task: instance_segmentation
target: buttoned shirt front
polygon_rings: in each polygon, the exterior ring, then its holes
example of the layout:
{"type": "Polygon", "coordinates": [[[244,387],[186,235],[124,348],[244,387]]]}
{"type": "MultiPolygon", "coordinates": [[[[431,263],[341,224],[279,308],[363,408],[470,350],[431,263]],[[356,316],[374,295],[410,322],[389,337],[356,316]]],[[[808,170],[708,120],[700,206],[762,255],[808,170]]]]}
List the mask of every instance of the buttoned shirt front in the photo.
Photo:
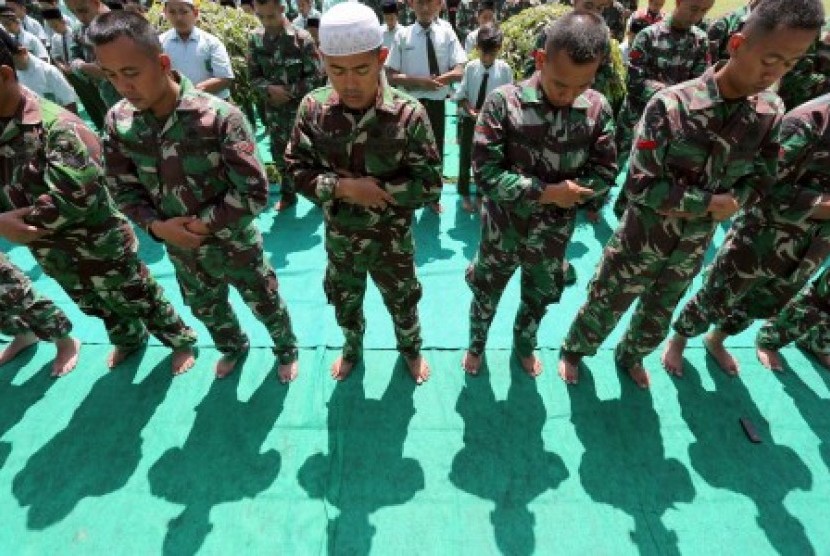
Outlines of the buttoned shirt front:
{"type": "MultiPolygon", "coordinates": [[[[185,76],[194,84],[198,84],[210,78],[228,78],[233,79],[234,75],[226,48],[222,42],[215,36],[198,28],[194,28],[187,39],[182,39],[173,28],[160,35],[160,40],[163,50],[170,56],[173,68],[185,76]]],[[[227,88],[215,93],[215,96],[225,99],[229,97],[230,92],[227,88]]]]}

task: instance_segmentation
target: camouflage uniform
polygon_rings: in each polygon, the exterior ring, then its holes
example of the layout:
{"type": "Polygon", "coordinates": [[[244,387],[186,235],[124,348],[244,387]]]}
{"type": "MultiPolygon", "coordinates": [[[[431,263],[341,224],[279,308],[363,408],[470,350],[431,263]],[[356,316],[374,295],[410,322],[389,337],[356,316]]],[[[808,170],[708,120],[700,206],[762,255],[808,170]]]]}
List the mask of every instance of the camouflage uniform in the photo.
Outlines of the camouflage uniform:
{"type": "Polygon", "coordinates": [[[73,114],[21,87],[23,99],[20,109],[0,134],[0,211],[31,207],[33,211],[24,218],[29,224],[53,233],[27,244],[45,273],[55,279],[86,314],[103,319],[112,345],[134,349],[146,342],[149,330],[165,345],[176,348],[196,343],[195,333],[184,324],[145,265],[137,257],[137,240],[129,223],[115,208],[105,186],[101,164],[101,146],[99,138],[73,114]]]}
{"type": "Polygon", "coordinates": [[[174,266],[184,301],[208,329],[218,350],[225,354],[237,354],[248,342],[228,299],[229,285],[233,285],[260,321],[265,324],[275,345],[274,351],[283,365],[296,359],[296,343],[285,304],[279,295],[276,273],[264,257],[261,236],[254,222],[255,216],[265,207],[268,197],[268,182],[256,152],[255,140],[245,118],[238,109],[210,94],[196,90],[190,81],[174,73],[181,87],[176,108],[165,122],[159,122],[149,111],[139,112],[126,100],[116,104],[107,115],[105,144],[107,183],[119,206],[136,224],[150,233],[150,223],[175,217],[196,216],[208,226],[210,234],[196,250],[167,245],[168,254],[174,266]]]}
{"type": "Polygon", "coordinates": [[[786,73],[781,79],[778,92],[788,109],[792,109],[814,98],[830,92],[830,41],[826,42],[826,37],[830,38],[830,22],[826,22],[816,40],[805,55],[798,62],[793,69],[786,73]]]}
{"type": "Polygon", "coordinates": [[[497,19],[502,22],[513,16],[518,14],[528,7],[532,7],[529,0],[505,0],[501,7],[500,12],[497,19]]]}
{"type": "Polygon", "coordinates": [[[663,90],[653,97],[637,127],[626,185],[629,205],[616,231],[605,247],[602,259],[589,288],[588,300],[581,308],[562,346],[564,354],[593,355],[634,300],[640,299],[628,330],[616,351],[616,360],[625,367],[631,367],[656,348],[665,336],[674,309],[699,269],[717,223],[707,216],[711,194],[732,193],[742,205],[775,182],[778,163],[778,138],[783,106],[776,94],[766,91],[740,101],[724,102],[719,94],[714,76],[717,66],[709,69],[701,77],[663,90]],[[659,211],[681,211],[693,214],[693,219],[662,215],[659,211]]]}
{"type": "Polygon", "coordinates": [[[704,285],[688,303],[674,324],[674,330],[688,338],[703,333],[713,324],[726,334],[735,335],[747,328],[756,318],[769,318],[782,309],[819,269],[830,254],[830,221],[810,219],[810,211],[823,195],[830,194],[830,168],[827,164],[830,154],[830,95],[825,95],[790,112],[784,119],[781,131],[781,156],[777,183],[772,194],[762,202],[748,208],[735,222],[707,273],[704,285]]]}
{"type": "Polygon", "coordinates": [[[343,359],[354,362],[361,357],[365,322],[362,307],[368,273],[374,280],[392,317],[399,351],[408,358],[416,358],[422,345],[417,306],[422,289],[415,275],[412,215],[414,210],[439,199],[441,184],[441,165],[436,143],[425,109],[412,97],[385,84],[379,91],[376,104],[361,116],[347,110],[332,87],[317,89],[303,100],[286,154],[287,163],[301,193],[314,201],[322,204],[326,223],[325,242],[328,259],[323,289],[345,336],[343,359]],[[376,177],[396,201],[384,210],[368,208],[334,199],[337,172],[345,172],[355,175],[376,177]]]}
{"type": "Polygon", "coordinates": [[[270,148],[273,161],[281,175],[281,195],[283,200],[290,203],[297,199],[292,176],[285,169],[284,153],[295,119],[299,104],[304,95],[320,84],[321,74],[317,49],[310,34],[289,24],[276,35],[267,34],[261,27],[251,33],[247,57],[250,78],[264,109],[265,118],[270,138],[270,148]],[[271,84],[286,87],[292,97],[290,101],[280,106],[272,106],[268,100],[268,88],[271,84]]]}
{"type": "Polygon", "coordinates": [[[813,353],[824,355],[830,354],[830,268],[823,271],[816,280],[808,285],[792,299],[776,317],[767,321],[759,331],[756,342],[759,347],[777,351],[794,341],[802,348],[813,353]]]}
{"type": "Polygon", "coordinates": [[[620,2],[615,0],[606,8],[602,12],[602,16],[611,33],[611,37],[621,43],[624,38],[626,22],[626,8],[620,2]]]}
{"type": "MultiPolygon", "coordinates": [[[[80,79],[93,84],[97,87],[99,98],[81,99],[96,124],[100,126],[106,111],[122,98],[115,88],[108,79],[94,79],[83,73],[77,71],[72,74],[80,79]],[[104,113],[99,113],[102,109],[104,113]]],[[[72,30],[72,43],[70,47],[70,65],[74,67],[82,62],[93,63],[97,61],[92,43],[88,40],[87,35],[88,26],[84,26],[79,23],[72,30]]]]}
{"type": "Polygon", "coordinates": [[[528,81],[498,88],[489,96],[482,109],[476,127],[473,150],[473,164],[476,181],[485,197],[482,211],[481,240],[478,252],[466,273],[466,280],[473,293],[470,315],[470,351],[474,354],[482,354],[498,301],[508,281],[517,267],[521,267],[521,302],[514,324],[514,348],[521,357],[529,356],[535,348],[538,327],[550,304],[559,300],[564,284],[562,265],[568,243],[574,229],[576,209],[564,209],[552,204],[541,205],[538,201],[546,185],[570,179],[601,194],[608,190],[617,174],[613,116],[607,100],[595,91],[588,90],[577,98],[570,107],[556,108],[545,102],[538,73],[528,81]]]}
{"type": "Polygon", "coordinates": [[[639,32],[647,28],[652,25],[661,21],[665,18],[665,14],[661,11],[652,11],[647,8],[643,8],[634,12],[631,16],[628,29],[630,33],[632,33],[636,36],[639,32]]]}
{"type": "MultiPolygon", "coordinates": [[[[627,76],[627,94],[617,119],[616,137],[619,157],[618,164],[622,168],[630,153],[633,129],[642,114],[649,99],[657,92],[665,87],[681,83],[702,75],[710,64],[707,35],[695,27],[685,30],[673,29],[670,18],[650,26],[635,37],[630,49],[627,76]]],[[[620,194],[615,211],[619,217],[625,208],[624,195],[620,194]]]]}
{"type": "Polygon", "coordinates": [[[469,2],[461,2],[458,7],[456,18],[456,33],[461,44],[464,44],[466,38],[469,33],[478,27],[478,18],[479,0],[469,0],[469,2]]]}
{"type": "Polygon", "coordinates": [[[30,332],[34,333],[40,340],[53,341],[68,336],[72,328],[71,323],[63,312],[50,300],[40,296],[34,291],[32,283],[26,275],[10,262],[4,254],[0,252],[0,333],[11,337],[30,332]]]}
{"type": "Polygon", "coordinates": [[[750,14],[751,10],[748,4],[715,20],[710,24],[707,31],[710,45],[710,56],[713,63],[730,58],[727,49],[729,37],[743,28],[750,14]]]}

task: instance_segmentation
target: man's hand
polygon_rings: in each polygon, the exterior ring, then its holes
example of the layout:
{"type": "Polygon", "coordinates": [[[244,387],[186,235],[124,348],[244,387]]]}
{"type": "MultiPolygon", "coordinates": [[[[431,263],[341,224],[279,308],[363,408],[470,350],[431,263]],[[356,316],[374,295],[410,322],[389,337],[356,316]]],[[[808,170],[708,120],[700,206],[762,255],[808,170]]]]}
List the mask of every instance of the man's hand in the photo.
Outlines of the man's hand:
{"type": "Polygon", "coordinates": [[[293,98],[289,91],[284,86],[276,85],[269,85],[267,89],[270,104],[274,106],[280,106],[287,103],[293,98]]]}
{"type": "Polygon", "coordinates": [[[368,208],[383,210],[389,205],[395,205],[393,197],[387,192],[381,188],[377,179],[373,177],[340,177],[335,191],[335,195],[346,202],[368,208]]]}
{"type": "Polygon", "coordinates": [[[445,85],[436,78],[430,77],[425,77],[421,78],[414,78],[417,80],[416,83],[419,89],[422,89],[428,91],[434,91],[441,88],[445,85]]]}
{"type": "Polygon", "coordinates": [[[202,236],[208,236],[212,234],[209,229],[203,220],[197,218],[186,224],[187,230],[194,234],[202,236]]]}
{"type": "Polygon", "coordinates": [[[30,225],[24,221],[24,217],[31,213],[33,207],[26,207],[1,213],[0,214],[0,236],[1,236],[14,243],[26,245],[51,233],[49,230],[45,230],[30,225]]]}
{"type": "Polygon", "coordinates": [[[591,198],[595,194],[592,189],[586,188],[571,180],[564,180],[555,184],[548,184],[543,191],[540,199],[540,203],[545,204],[554,204],[562,208],[570,208],[591,198]]]}
{"type": "Polygon", "coordinates": [[[740,207],[737,199],[732,195],[727,193],[725,194],[716,194],[712,195],[708,208],[708,212],[710,213],[713,220],[720,222],[728,219],[738,211],[740,207]]]}
{"type": "Polygon", "coordinates": [[[157,220],[152,223],[150,227],[153,234],[168,244],[185,249],[194,249],[199,247],[203,242],[207,234],[202,234],[191,230],[191,225],[195,231],[199,229],[199,224],[205,225],[194,216],[184,216],[171,218],[167,220],[157,220]]]}

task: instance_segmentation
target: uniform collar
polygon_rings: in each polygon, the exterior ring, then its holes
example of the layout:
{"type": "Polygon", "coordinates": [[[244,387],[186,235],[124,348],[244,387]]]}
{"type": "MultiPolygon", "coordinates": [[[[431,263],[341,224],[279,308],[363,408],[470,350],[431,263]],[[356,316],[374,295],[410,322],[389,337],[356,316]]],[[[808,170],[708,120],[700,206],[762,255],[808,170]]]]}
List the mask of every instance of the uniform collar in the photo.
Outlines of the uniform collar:
{"type": "MultiPolygon", "coordinates": [[[[540,72],[537,71],[529,80],[525,81],[521,88],[521,99],[524,104],[541,104],[547,102],[541,85],[540,72]]],[[[575,99],[570,108],[585,110],[592,106],[584,92],[575,99]]]]}
{"type": "MultiPolygon", "coordinates": [[[[378,111],[390,113],[395,113],[395,103],[392,89],[382,78],[373,108],[378,111]]],[[[340,107],[345,110],[347,110],[346,106],[342,103],[337,91],[332,87],[329,95],[324,104],[330,107],[340,107]]]]}
{"type": "MultiPolygon", "coordinates": [[[[723,67],[727,62],[725,61],[720,61],[705,71],[693,86],[692,98],[688,106],[688,111],[708,109],[719,103],[725,102],[719,91],[715,77],[715,73],[723,67]]],[[[747,102],[755,112],[762,113],[775,113],[775,109],[770,107],[768,104],[760,99],[760,94],[756,94],[745,98],[743,101],[747,102]]]]}
{"type": "Polygon", "coordinates": [[[186,40],[181,37],[174,29],[172,29],[173,33],[173,38],[178,41],[185,42],[189,42],[191,41],[198,42],[199,36],[201,32],[197,26],[194,27],[186,40]]]}

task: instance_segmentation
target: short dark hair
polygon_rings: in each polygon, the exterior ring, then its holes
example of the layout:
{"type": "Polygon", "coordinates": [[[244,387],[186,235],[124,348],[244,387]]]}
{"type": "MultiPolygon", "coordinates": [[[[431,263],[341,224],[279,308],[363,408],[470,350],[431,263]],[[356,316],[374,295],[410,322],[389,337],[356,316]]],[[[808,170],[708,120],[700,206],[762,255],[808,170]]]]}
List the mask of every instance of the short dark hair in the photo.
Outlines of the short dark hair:
{"type": "Polygon", "coordinates": [[[489,23],[480,27],[476,37],[476,46],[480,52],[490,52],[494,50],[498,50],[502,45],[503,39],[503,33],[497,26],[491,23],[489,23]]]}
{"type": "Polygon", "coordinates": [[[123,10],[117,10],[99,15],[93,20],[88,29],[87,34],[89,41],[95,46],[101,46],[114,41],[121,37],[126,37],[132,40],[148,51],[148,54],[161,54],[162,50],[156,29],[142,16],[134,12],[123,10]]]}
{"type": "Polygon", "coordinates": [[[783,28],[795,30],[814,31],[818,32],[824,23],[824,8],[821,0],[764,0],[753,7],[744,27],[742,33],[748,37],[757,34],[763,35],[769,33],[778,28],[783,28]]]}
{"type": "Polygon", "coordinates": [[[606,55],[610,45],[608,29],[603,19],[594,13],[578,11],[572,11],[558,18],[545,29],[545,52],[549,58],[557,51],[565,51],[575,64],[585,64],[603,59],[606,55]]]}
{"type": "Polygon", "coordinates": [[[266,5],[272,2],[279,6],[283,5],[284,0],[255,0],[255,3],[259,5],[266,5]]]}
{"type": "Polygon", "coordinates": [[[0,66],[6,66],[12,69],[16,77],[15,63],[14,62],[13,55],[19,52],[21,47],[17,39],[0,26],[0,66]]]}

